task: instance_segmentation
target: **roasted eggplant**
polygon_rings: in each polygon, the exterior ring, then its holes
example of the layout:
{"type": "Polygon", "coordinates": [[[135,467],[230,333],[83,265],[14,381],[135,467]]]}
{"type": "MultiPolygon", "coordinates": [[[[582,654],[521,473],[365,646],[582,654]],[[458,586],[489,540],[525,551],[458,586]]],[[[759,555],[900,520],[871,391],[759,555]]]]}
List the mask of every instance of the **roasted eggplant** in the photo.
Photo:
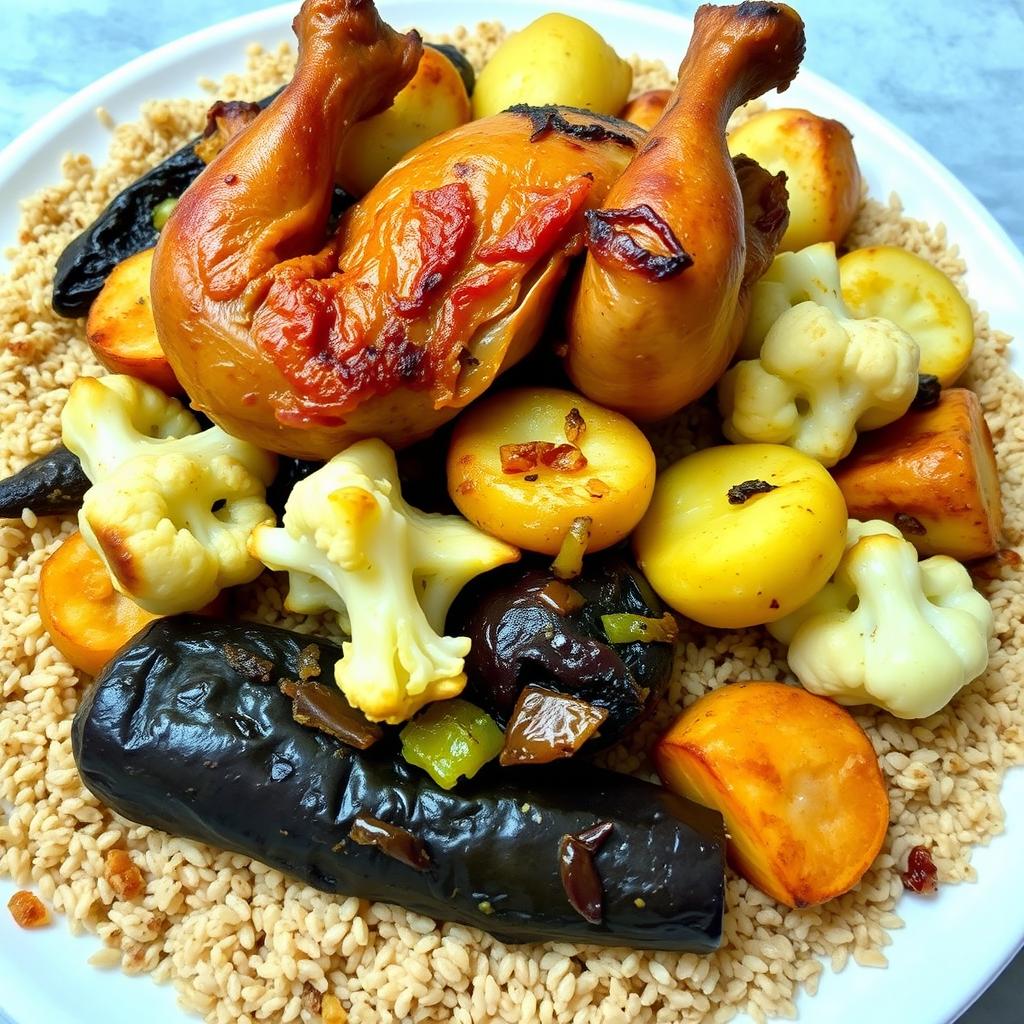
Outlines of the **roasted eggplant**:
{"type": "MultiPolygon", "coordinates": [[[[588,767],[580,773],[559,765],[524,770],[491,768],[451,791],[443,790],[417,769],[400,762],[389,739],[362,753],[296,721],[276,678],[296,675],[300,654],[311,638],[265,625],[218,623],[191,615],[154,622],[121,651],[86,695],[73,721],[73,750],[82,779],[95,796],[129,819],[251,856],[323,890],[400,904],[417,912],[474,925],[510,942],[556,940],[670,950],[711,951],[720,942],[724,891],[723,826],[719,815],[639,779],[588,767]],[[601,846],[585,837],[598,827],[601,846]]],[[[328,679],[341,650],[318,639],[320,676],[328,679]]]]}
{"type": "Polygon", "coordinates": [[[83,496],[91,485],[77,457],[62,445],[58,445],[53,451],[33,461],[11,476],[0,482],[0,519],[20,518],[26,508],[38,515],[66,515],[77,511],[81,505],[83,496]]]}
{"type": "Polygon", "coordinates": [[[664,687],[671,672],[673,653],[671,643],[644,642],[610,645],[600,618],[605,615],[621,613],[658,618],[665,609],[642,575],[619,553],[586,558],[583,574],[565,585],[541,562],[525,570],[521,564],[481,576],[462,591],[448,617],[448,633],[470,637],[473,645],[465,663],[469,682],[465,695],[482,706],[504,727],[523,689],[532,684],[566,693],[607,710],[608,716],[589,746],[617,739],[664,687]]]}

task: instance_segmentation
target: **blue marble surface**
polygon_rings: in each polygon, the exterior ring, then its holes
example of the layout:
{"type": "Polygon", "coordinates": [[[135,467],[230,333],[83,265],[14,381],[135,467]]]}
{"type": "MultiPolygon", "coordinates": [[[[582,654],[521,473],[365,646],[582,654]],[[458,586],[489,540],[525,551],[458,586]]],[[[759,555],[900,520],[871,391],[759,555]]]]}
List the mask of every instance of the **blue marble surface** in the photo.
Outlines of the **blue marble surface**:
{"type": "MultiPolygon", "coordinates": [[[[972,0],[963,4],[939,0],[794,0],[810,27],[806,65],[871,105],[932,152],[985,204],[1018,245],[1024,248],[1024,65],[1024,0],[972,0]]],[[[68,95],[139,54],[209,24],[267,6],[263,0],[151,0],[145,6],[131,0],[0,0],[6,41],[0,74],[0,147],[68,95]]],[[[1020,957],[963,1020],[963,1024],[1019,1024],[1024,986],[1024,963],[1020,957]]],[[[693,14],[694,0],[646,0],[653,6],[693,14]]]]}

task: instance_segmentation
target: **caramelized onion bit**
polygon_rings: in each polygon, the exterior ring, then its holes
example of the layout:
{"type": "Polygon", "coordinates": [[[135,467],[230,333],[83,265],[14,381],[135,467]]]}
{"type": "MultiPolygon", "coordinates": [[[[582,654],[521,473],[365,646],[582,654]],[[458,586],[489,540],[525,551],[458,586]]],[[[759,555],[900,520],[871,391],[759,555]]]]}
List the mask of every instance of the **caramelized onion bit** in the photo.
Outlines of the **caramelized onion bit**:
{"type": "Polygon", "coordinates": [[[767,493],[777,489],[777,485],[770,484],[766,480],[752,479],[730,487],[727,492],[727,498],[730,505],[742,505],[749,499],[756,495],[767,493]]]}
{"type": "Polygon", "coordinates": [[[225,644],[223,649],[226,660],[233,669],[248,680],[257,683],[268,684],[272,682],[274,666],[273,662],[243,647],[233,644],[225,644]]]}
{"type": "Polygon", "coordinates": [[[526,687],[520,694],[506,730],[504,746],[500,758],[500,765],[539,764],[570,757],[592,736],[608,716],[607,709],[595,706],[581,699],[534,685],[526,687]]]}
{"type": "Polygon", "coordinates": [[[570,615],[582,608],[586,601],[583,595],[563,582],[556,580],[550,580],[538,593],[538,597],[545,605],[561,615],[565,616],[570,615]]]}
{"type": "Polygon", "coordinates": [[[552,570],[555,576],[563,580],[574,579],[582,572],[583,560],[589,540],[593,518],[586,516],[575,518],[570,525],[559,551],[552,565],[552,570]]]}
{"type": "Polygon", "coordinates": [[[543,441],[532,441],[523,443],[500,445],[499,452],[503,472],[509,474],[525,473],[536,468],[539,464],[559,472],[574,472],[586,467],[587,459],[575,444],[556,445],[543,441]]]}
{"type": "Polygon", "coordinates": [[[28,891],[21,890],[15,893],[8,902],[8,908],[16,924],[23,929],[37,928],[47,925],[50,920],[49,912],[46,907],[36,895],[28,891]]]}
{"type": "Polygon", "coordinates": [[[104,877],[116,895],[123,900],[131,900],[140,895],[145,889],[145,883],[139,868],[134,864],[125,850],[119,849],[112,849],[107,852],[105,862],[104,877]]]}
{"type": "Polygon", "coordinates": [[[609,643],[614,644],[624,644],[636,642],[657,642],[674,643],[678,635],[678,625],[675,618],[667,611],[662,617],[657,619],[629,613],[618,613],[601,615],[602,626],[609,643]]]}
{"type": "Polygon", "coordinates": [[[565,421],[564,433],[567,441],[573,444],[577,443],[579,439],[586,431],[586,424],[584,419],[578,408],[573,407],[566,416],[565,421]]]}
{"type": "Polygon", "coordinates": [[[298,665],[298,673],[300,680],[304,681],[315,678],[320,676],[319,647],[311,643],[305,647],[299,652],[298,665]]]}
{"type": "Polygon", "coordinates": [[[574,444],[562,444],[540,453],[540,462],[549,468],[561,472],[576,472],[588,466],[587,459],[580,449],[574,444]]]}
{"type": "Polygon", "coordinates": [[[929,850],[920,844],[910,850],[906,872],[902,873],[901,878],[905,889],[922,894],[934,894],[937,890],[937,868],[932,859],[929,850]]]}
{"type": "Polygon", "coordinates": [[[593,924],[599,924],[603,917],[603,888],[592,857],[607,839],[613,828],[612,822],[600,822],[576,835],[566,835],[562,837],[559,849],[559,864],[561,881],[569,903],[584,919],[593,924]]]}
{"type": "Polygon", "coordinates": [[[354,820],[349,833],[349,838],[359,845],[376,847],[384,854],[418,871],[427,870],[433,863],[422,842],[408,830],[369,816],[359,815],[354,820]]]}
{"type": "Polygon", "coordinates": [[[384,731],[377,725],[370,722],[356,709],[349,705],[340,691],[333,687],[307,681],[281,680],[280,690],[293,700],[292,715],[294,720],[300,724],[320,731],[332,736],[346,744],[361,750],[367,749],[382,737],[384,731]]]}
{"type": "Polygon", "coordinates": [[[535,468],[544,454],[555,447],[552,443],[539,441],[501,445],[499,451],[503,473],[513,474],[524,473],[535,468]]]}

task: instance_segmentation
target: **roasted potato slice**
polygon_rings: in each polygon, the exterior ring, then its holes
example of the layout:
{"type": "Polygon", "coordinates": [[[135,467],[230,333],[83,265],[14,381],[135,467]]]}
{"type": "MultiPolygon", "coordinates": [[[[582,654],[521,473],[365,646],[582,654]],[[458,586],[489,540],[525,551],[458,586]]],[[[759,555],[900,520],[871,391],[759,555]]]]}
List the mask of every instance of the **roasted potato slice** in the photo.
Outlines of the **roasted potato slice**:
{"type": "Polygon", "coordinates": [[[645,130],[649,130],[657,123],[664,111],[671,94],[671,89],[653,89],[642,93],[626,104],[619,115],[621,119],[632,122],[645,130]]]}
{"type": "Polygon", "coordinates": [[[127,258],[114,268],[89,311],[86,327],[87,338],[99,361],[111,372],[130,375],[159,388],[170,395],[180,394],[182,390],[160,346],[153,316],[150,294],[150,276],[154,250],[147,249],[127,258]]]}
{"type": "Polygon", "coordinates": [[[808,693],[798,687],[772,682],[733,683],[706,694],[689,707],[655,746],[654,758],[662,780],[671,790],[721,812],[728,828],[730,862],[748,881],[791,908],[820,904],[854,887],[877,856],[887,830],[889,814],[888,796],[871,742],[849,713],[829,700],[808,693]]]}
{"type": "Polygon", "coordinates": [[[751,117],[727,136],[731,156],[745,154],[773,173],[786,172],[790,214],[788,227],[779,246],[779,251],[796,251],[822,241],[840,242],[849,230],[861,202],[861,175],[852,144],[852,136],[842,123],[818,116],[804,109],[785,108],[764,111],[751,117]]]}
{"type": "Polygon", "coordinates": [[[893,246],[873,246],[852,251],[838,261],[843,298],[856,318],[882,317],[896,323],[915,339],[921,350],[920,373],[935,375],[944,387],[952,386],[967,366],[974,346],[973,315],[969,305],[947,275],[922,258],[902,248],[893,246]]]}
{"type": "Polygon", "coordinates": [[[158,618],[115,590],[108,572],[100,558],[88,546],[80,533],[74,533],[42,564],[39,588],[39,611],[43,624],[55,646],[70,664],[81,671],[96,675],[118,650],[146,625],[158,618]]]}
{"type": "Polygon", "coordinates": [[[844,495],[850,517],[861,520],[882,519],[895,525],[923,556],[943,554],[965,561],[993,554],[999,549],[1002,515],[999,481],[991,436],[976,395],[968,389],[954,388],[943,392],[935,408],[911,412],[893,424],[863,436],[853,452],[832,471],[844,495]]]}

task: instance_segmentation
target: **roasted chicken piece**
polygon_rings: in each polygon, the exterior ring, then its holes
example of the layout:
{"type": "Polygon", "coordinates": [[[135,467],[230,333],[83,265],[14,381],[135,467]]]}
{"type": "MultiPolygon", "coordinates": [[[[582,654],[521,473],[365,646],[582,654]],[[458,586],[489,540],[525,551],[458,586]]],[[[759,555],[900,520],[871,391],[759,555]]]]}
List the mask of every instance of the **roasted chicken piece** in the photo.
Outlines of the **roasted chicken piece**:
{"type": "Polygon", "coordinates": [[[731,355],[744,276],[761,274],[785,225],[784,189],[752,162],[742,168],[743,198],[725,148],[724,121],[733,105],[791,77],[802,49],[801,24],[788,9],[755,2],[702,14],[675,103],[634,162],[646,134],[634,124],[564,107],[521,107],[456,128],[415,149],[344,215],[332,240],[324,237],[338,154],[353,123],[387,105],[416,69],[421,46],[414,32],[402,37],[381,22],[369,0],[306,0],[296,21],[300,57],[294,79],[248,129],[229,143],[185,194],[162,232],[153,267],[153,304],[161,344],[194,405],[231,433],[271,450],[306,458],[327,458],[361,437],[374,436],[400,447],[426,436],[475,398],[534,345],[550,315],[555,293],[588,234],[594,253],[576,303],[571,368],[605,383],[600,400],[635,413],[666,412],[708,387],[731,355]],[[649,387],[656,408],[634,409],[636,392],[649,387]],[[652,248],[659,237],[674,249],[665,255],[652,248]],[[639,251],[640,270],[630,269],[631,251],[639,251]],[[694,255],[681,252],[677,234],[694,255]]]}
{"type": "Polygon", "coordinates": [[[274,451],[307,458],[328,458],[359,437],[374,436],[400,446],[427,435],[485,390],[499,371],[522,357],[535,344],[572,256],[581,251],[585,210],[600,204],[644,136],[636,127],[583,112],[534,107],[505,113],[450,131],[413,152],[344,215],[334,238],[324,244],[336,154],[352,122],[387,105],[416,69],[421,47],[416,35],[400,36],[380,21],[371,3],[360,0],[307,0],[296,21],[300,56],[294,80],[253,126],[229,144],[185,194],[162,232],[153,273],[153,300],[161,343],[194,404],[229,432],[274,451]]]}
{"type": "Polygon", "coordinates": [[[576,386],[591,399],[646,421],[668,415],[705,393],[723,373],[736,350],[746,319],[749,287],[769,262],[787,223],[782,179],[772,179],[750,162],[737,176],[726,145],[726,123],[735,108],[772,88],[785,89],[795,75],[804,51],[803,23],[792,9],[779,3],[747,2],[734,7],[700,7],[696,13],[693,36],[669,104],[629,167],[607,195],[602,209],[588,212],[587,260],[569,315],[568,371],[576,386]],[[747,214],[740,186],[761,211],[747,214]]]}

